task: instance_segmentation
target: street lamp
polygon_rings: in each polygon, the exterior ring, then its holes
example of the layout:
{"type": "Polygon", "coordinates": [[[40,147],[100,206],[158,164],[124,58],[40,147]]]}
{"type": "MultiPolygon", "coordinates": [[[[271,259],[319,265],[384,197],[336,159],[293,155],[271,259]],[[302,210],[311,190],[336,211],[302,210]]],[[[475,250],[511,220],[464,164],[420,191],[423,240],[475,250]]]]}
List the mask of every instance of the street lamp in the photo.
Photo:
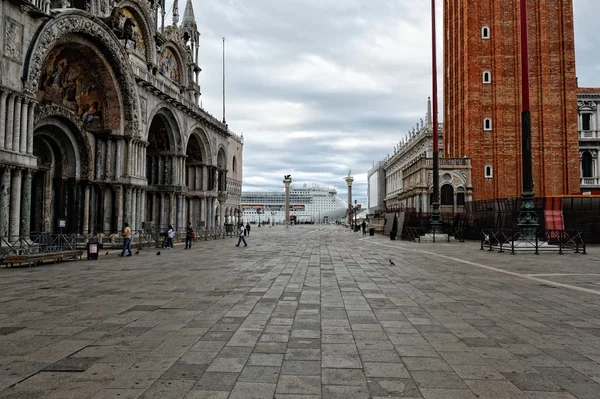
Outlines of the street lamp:
{"type": "Polygon", "coordinates": [[[357,224],[357,212],[358,208],[357,201],[355,198],[354,203],[355,203],[354,210],[355,217],[354,218],[354,227],[356,230],[357,224]]]}

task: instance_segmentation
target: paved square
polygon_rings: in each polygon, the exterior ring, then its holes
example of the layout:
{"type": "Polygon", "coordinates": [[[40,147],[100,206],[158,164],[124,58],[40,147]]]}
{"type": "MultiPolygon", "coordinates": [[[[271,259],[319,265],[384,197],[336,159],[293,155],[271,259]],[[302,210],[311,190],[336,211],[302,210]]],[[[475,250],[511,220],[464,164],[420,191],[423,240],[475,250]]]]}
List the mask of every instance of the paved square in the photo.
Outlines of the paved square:
{"type": "Polygon", "coordinates": [[[305,226],[253,228],[247,247],[236,248],[234,239],[198,242],[188,252],[180,245],[171,250],[144,249],[133,258],[118,258],[115,250],[96,261],[78,261],[33,268],[0,268],[0,398],[187,398],[478,398],[600,398],[600,258],[592,247],[589,255],[512,255],[479,251],[477,243],[408,243],[354,233],[337,226],[305,226]]]}

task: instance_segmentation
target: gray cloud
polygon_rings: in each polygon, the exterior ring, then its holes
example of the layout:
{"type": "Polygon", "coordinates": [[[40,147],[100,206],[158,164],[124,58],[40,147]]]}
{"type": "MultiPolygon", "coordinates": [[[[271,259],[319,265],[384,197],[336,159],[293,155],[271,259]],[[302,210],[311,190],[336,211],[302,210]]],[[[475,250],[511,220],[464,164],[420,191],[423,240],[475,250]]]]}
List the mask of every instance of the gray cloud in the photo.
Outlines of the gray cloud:
{"type": "MultiPolygon", "coordinates": [[[[232,131],[244,134],[244,190],[283,190],[282,176],[291,173],[296,182],[313,182],[336,187],[341,198],[346,198],[346,186],[343,178],[350,168],[355,176],[353,195],[366,205],[366,172],[376,162],[393,150],[393,146],[425,115],[427,99],[431,94],[430,2],[409,0],[193,0],[201,41],[200,46],[202,99],[203,107],[221,119],[221,37],[226,36],[227,120],[232,131]]],[[[600,86],[598,79],[600,46],[595,37],[595,17],[600,11],[600,2],[589,0],[579,0],[575,3],[577,66],[580,86],[600,86]]],[[[442,2],[438,1],[439,84],[440,119],[442,115],[442,2]]],[[[182,11],[186,2],[181,1],[179,6],[182,11]]]]}

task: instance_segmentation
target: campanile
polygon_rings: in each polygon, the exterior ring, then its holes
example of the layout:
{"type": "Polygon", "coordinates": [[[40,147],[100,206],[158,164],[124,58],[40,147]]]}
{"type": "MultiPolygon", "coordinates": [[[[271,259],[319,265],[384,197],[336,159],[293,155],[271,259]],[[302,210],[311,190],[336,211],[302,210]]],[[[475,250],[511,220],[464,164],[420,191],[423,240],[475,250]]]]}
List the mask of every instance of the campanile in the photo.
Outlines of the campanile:
{"type": "MultiPolygon", "coordinates": [[[[473,200],[511,197],[520,197],[522,184],[521,155],[521,81],[519,0],[442,0],[444,5],[444,155],[448,157],[468,157],[472,159],[473,200]]],[[[577,110],[573,6],[572,0],[528,0],[529,72],[530,82],[534,192],[537,197],[580,193],[580,181],[577,120],[577,110]]]]}

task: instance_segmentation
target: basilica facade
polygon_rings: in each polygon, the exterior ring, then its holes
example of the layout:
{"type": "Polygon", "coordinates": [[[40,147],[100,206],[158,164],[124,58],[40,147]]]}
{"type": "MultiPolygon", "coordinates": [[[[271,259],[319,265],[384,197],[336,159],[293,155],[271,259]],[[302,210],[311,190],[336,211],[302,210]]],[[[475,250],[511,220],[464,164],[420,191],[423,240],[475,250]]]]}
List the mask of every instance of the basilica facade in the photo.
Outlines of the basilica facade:
{"type": "Polygon", "coordinates": [[[154,224],[158,229],[170,225],[182,229],[189,221],[196,227],[213,227],[236,221],[240,216],[243,138],[231,132],[226,123],[215,118],[198,106],[201,93],[199,82],[199,37],[191,1],[187,3],[180,23],[176,1],[171,25],[165,26],[165,0],[124,0],[117,2],[105,0],[15,0],[1,2],[0,15],[2,57],[0,67],[0,236],[23,236],[36,232],[115,233],[127,222],[134,230],[154,224]]]}

